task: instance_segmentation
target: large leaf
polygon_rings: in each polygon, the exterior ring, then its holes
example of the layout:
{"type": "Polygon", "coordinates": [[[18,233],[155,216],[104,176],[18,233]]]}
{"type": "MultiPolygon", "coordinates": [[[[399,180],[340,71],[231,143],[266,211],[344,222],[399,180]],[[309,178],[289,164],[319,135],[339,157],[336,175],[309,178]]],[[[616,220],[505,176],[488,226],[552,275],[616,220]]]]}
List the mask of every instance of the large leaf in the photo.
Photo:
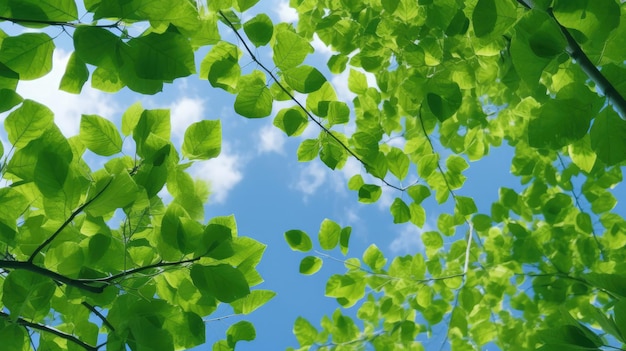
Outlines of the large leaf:
{"type": "Polygon", "coordinates": [[[195,65],[193,51],[189,42],[185,37],[179,34],[171,32],[166,32],[161,34],[151,33],[145,36],[130,40],[128,44],[131,48],[131,56],[137,76],[142,79],[159,80],[172,80],[195,73],[195,65]]]}
{"type": "Polygon", "coordinates": [[[191,277],[194,283],[202,292],[215,297],[220,301],[229,303],[244,297],[250,294],[249,286],[242,272],[235,268],[229,265],[223,264],[212,266],[206,266],[197,264],[192,267],[191,272],[191,277]]]}
{"type": "Polygon", "coordinates": [[[280,31],[275,34],[275,43],[273,46],[273,59],[276,66],[283,71],[297,66],[301,64],[309,53],[313,52],[313,48],[306,39],[291,31],[286,29],[280,31]]]}
{"type": "Polygon", "coordinates": [[[52,68],[52,56],[55,46],[50,36],[44,33],[25,33],[20,35],[8,37],[3,40],[0,49],[0,62],[18,74],[21,80],[29,80],[39,78],[48,73],[52,68]]]}
{"type": "Polygon", "coordinates": [[[596,153],[599,159],[609,165],[614,165],[626,160],[626,122],[617,115],[613,109],[605,108],[595,119],[590,131],[591,142],[591,146],[596,153]]]}

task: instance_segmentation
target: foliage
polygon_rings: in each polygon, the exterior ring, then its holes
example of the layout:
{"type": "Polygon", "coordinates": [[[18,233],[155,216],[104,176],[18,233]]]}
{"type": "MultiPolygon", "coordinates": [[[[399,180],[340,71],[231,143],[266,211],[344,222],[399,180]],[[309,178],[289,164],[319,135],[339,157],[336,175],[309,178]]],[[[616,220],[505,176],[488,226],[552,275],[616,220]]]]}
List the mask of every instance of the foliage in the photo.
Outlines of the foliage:
{"type": "MultiPolygon", "coordinates": [[[[321,322],[321,329],[298,317],[293,328],[301,349],[331,349],[422,350],[422,341],[434,333],[446,333],[446,347],[456,350],[477,349],[492,343],[505,350],[597,350],[626,344],[625,266],[626,220],[613,211],[617,202],[610,190],[621,182],[626,156],[626,103],[624,97],[626,5],[614,0],[500,0],[348,0],[334,1],[291,0],[299,16],[297,24],[275,23],[262,13],[242,23],[243,13],[255,5],[255,0],[193,2],[186,0],[86,0],[81,15],[74,1],[0,1],[0,18],[33,29],[17,36],[0,32],[0,111],[11,111],[4,122],[11,147],[4,155],[2,173],[7,185],[0,190],[2,296],[0,335],[11,335],[10,350],[29,349],[27,329],[40,332],[39,347],[140,350],[185,348],[204,343],[201,318],[213,312],[219,302],[231,304],[236,313],[249,313],[271,298],[273,292],[249,289],[262,281],[255,269],[265,247],[252,239],[238,236],[233,217],[218,217],[202,223],[206,188],[184,172],[188,164],[170,141],[169,112],[132,106],[122,117],[122,132],[133,139],[136,157],[129,157],[118,129],[103,116],[83,115],[78,136],[67,139],[58,131],[49,108],[14,93],[19,81],[39,78],[50,71],[54,40],[45,29],[57,26],[72,34],[74,50],[59,88],[77,94],[89,77],[94,88],[113,93],[125,87],[143,94],[156,94],[165,83],[197,73],[212,85],[235,95],[234,111],[246,118],[271,116],[274,101],[291,100],[294,106],[276,112],[273,124],[290,136],[298,136],[310,121],[320,127],[319,137],[303,140],[297,152],[299,162],[318,158],[331,169],[341,169],[350,157],[363,164],[364,173],[354,176],[347,185],[363,203],[376,203],[384,191],[399,191],[389,208],[394,222],[424,226],[426,215],[423,202],[432,197],[441,205],[436,230],[421,233],[425,252],[389,259],[373,244],[358,258],[345,259],[346,273],[331,276],[325,292],[342,306],[321,322]],[[510,171],[521,181],[521,189],[502,188],[490,209],[478,208],[472,198],[460,196],[468,166],[505,142],[515,149],[510,171]],[[348,71],[348,87],[355,97],[351,103],[341,101],[321,69],[305,64],[315,35],[335,52],[326,64],[333,75],[348,71]],[[84,159],[86,150],[105,158],[104,168],[93,172],[84,159]],[[251,45],[272,50],[272,67],[258,59],[251,45]],[[193,60],[196,50],[210,47],[198,70],[193,60]],[[222,30],[232,30],[244,48],[221,37],[222,30]],[[175,200],[166,206],[158,195],[164,185],[175,200]],[[144,33],[131,35],[128,29],[138,22],[149,27],[144,33]],[[243,68],[239,61],[249,56],[257,68],[243,68]],[[403,148],[388,144],[390,137],[402,140],[403,148]],[[105,343],[98,345],[100,331],[107,334],[105,343]],[[353,133],[341,128],[353,124],[353,133]],[[355,305],[356,315],[346,312],[355,305]]],[[[180,150],[187,160],[214,158],[221,151],[220,121],[203,121],[189,127],[180,150]]],[[[351,230],[327,218],[321,224],[317,242],[323,251],[337,248],[347,256],[351,230]]],[[[238,341],[254,339],[255,331],[249,322],[235,323],[214,349],[233,349],[238,341]]],[[[314,243],[306,232],[295,229],[284,233],[290,248],[309,253],[314,243]]],[[[304,274],[315,274],[330,255],[316,251],[303,258],[298,270],[304,274]]]]}

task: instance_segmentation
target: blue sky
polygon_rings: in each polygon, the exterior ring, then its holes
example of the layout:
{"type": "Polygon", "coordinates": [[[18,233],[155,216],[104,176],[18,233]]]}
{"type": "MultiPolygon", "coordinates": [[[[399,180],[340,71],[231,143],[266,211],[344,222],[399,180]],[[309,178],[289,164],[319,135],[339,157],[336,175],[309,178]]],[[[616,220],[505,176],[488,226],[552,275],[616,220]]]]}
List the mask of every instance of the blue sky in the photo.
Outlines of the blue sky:
{"type": "MultiPolygon", "coordinates": [[[[212,191],[210,200],[206,207],[206,217],[235,214],[240,235],[249,236],[269,246],[258,268],[266,282],[255,288],[275,290],[278,296],[250,316],[230,317],[229,309],[220,309],[207,320],[207,344],[196,349],[210,351],[212,343],[224,337],[227,327],[241,319],[252,321],[257,329],[257,341],[239,344],[237,350],[278,350],[298,345],[290,330],[297,316],[303,316],[316,325],[324,314],[330,315],[337,306],[334,300],[323,296],[325,283],[330,274],[344,272],[342,263],[325,260],[323,270],[314,276],[303,276],[298,273],[298,264],[305,254],[291,251],[283,239],[283,233],[293,228],[308,232],[316,243],[316,234],[323,219],[328,217],[343,226],[353,226],[349,256],[360,257],[367,246],[374,243],[389,257],[421,251],[420,231],[436,229],[437,216],[451,207],[439,207],[432,201],[426,202],[427,222],[423,230],[410,224],[394,225],[388,207],[395,196],[408,197],[388,187],[378,204],[366,205],[358,203],[356,193],[347,190],[347,181],[353,174],[364,173],[359,164],[352,159],[343,170],[333,172],[317,160],[309,163],[297,163],[296,150],[302,138],[318,136],[319,129],[311,124],[301,137],[288,139],[280,130],[272,126],[272,118],[248,120],[235,114],[233,108],[234,96],[212,87],[207,81],[192,77],[178,80],[166,86],[164,92],[153,96],[141,96],[125,89],[120,93],[111,95],[94,90],[86,84],[80,96],[60,92],[57,88],[69,57],[69,42],[65,39],[57,43],[53,71],[44,78],[30,82],[21,82],[18,91],[22,96],[45,104],[55,112],[56,122],[67,137],[77,134],[81,114],[97,114],[119,123],[122,114],[133,102],[140,101],[145,108],[171,108],[173,143],[180,147],[185,129],[189,124],[202,119],[221,119],[223,127],[223,148],[220,157],[209,161],[196,163],[189,171],[195,176],[210,182],[212,191]]],[[[519,188],[519,181],[509,175],[511,150],[507,148],[491,149],[491,154],[483,160],[472,163],[465,174],[468,178],[465,186],[457,193],[475,198],[480,212],[489,213],[491,202],[497,200],[499,186],[519,188]]],[[[297,20],[285,1],[264,1],[252,10],[260,12],[268,10],[275,22],[297,20]]],[[[333,77],[326,75],[336,88],[339,98],[349,102],[353,95],[347,90],[347,73],[333,77]]],[[[316,52],[307,62],[323,70],[330,52],[315,41],[316,52]]],[[[241,62],[245,69],[254,69],[254,63],[246,55],[241,62]]],[[[272,64],[271,57],[261,52],[260,59],[268,65],[272,64]]],[[[291,104],[282,102],[275,104],[273,113],[291,104]]],[[[2,30],[15,30],[15,26],[3,23],[2,30]]],[[[439,347],[441,339],[436,337],[431,344],[439,347]]],[[[337,250],[331,255],[342,259],[341,253],[337,250]]],[[[2,132],[2,142],[7,146],[6,135],[2,132]]],[[[256,12],[249,12],[243,18],[251,18],[256,12]]],[[[198,64],[204,55],[202,51],[197,56],[198,64]]],[[[395,139],[396,146],[402,146],[401,139],[395,139]]],[[[415,180],[411,175],[405,185],[415,180]]],[[[7,116],[0,113],[0,122],[7,116]]],[[[355,313],[357,307],[352,307],[350,314],[355,313]]],[[[447,238],[451,244],[455,238],[447,238]]]]}

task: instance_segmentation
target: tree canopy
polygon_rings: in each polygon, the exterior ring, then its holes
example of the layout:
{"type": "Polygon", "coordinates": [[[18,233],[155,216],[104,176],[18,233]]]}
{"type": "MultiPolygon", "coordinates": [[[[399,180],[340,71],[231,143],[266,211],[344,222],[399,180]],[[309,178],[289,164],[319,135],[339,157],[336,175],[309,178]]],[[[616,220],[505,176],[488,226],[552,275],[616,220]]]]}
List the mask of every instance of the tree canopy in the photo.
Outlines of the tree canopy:
{"type": "MultiPolygon", "coordinates": [[[[37,80],[50,72],[56,43],[69,34],[73,50],[58,89],[79,95],[85,83],[110,94],[126,88],[142,94],[159,94],[165,84],[194,75],[235,96],[233,110],[243,118],[273,118],[273,124],[289,137],[299,137],[310,122],[320,130],[316,138],[302,139],[296,155],[301,163],[318,159],[334,171],[353,158],[363,167],[346,185],[361,203],[377,203],[385,190],[395,194],[389,209],[394,223],[410,223],[422,229],[427,218],[424,201],[437,201],[437,229],[421,232],[424,252],[388,258],[374,243],[358,258],[347,255],[352,229],[328,218],[322,221],[316,238],[297,228],[283,233],[288,246],[304,254],[298,270],[307,275],[316,273],[327,259],[343,261],[347,271],[329,277],[325,295],[336,299],[339,307],[319,322],[296,318],[293,329],[301,350],[424,350],[423,341],[438,332],[446,335],[442,349],[474,350],[491,344],[505,350],[582,350],[625,349],[626,339],[626,213],[611,191],[622,182],[622,168],[626,163],[626,19],[626,5],[616,0],[290,0],[299,17],[295,23],[276,23],[255,0],[83,0],[0,0],[0,105],[8,144],[0,144],[2,184],[0,194],[0,337],[5,350],[169,350],[190,348],[206,343],[203,319],[225,303],[237,314],[251,313],[275,296],[273,291],[253,288],[264,281],[256,269],[266,245],[238,233],[234,216],[205,219],[204,206],[209,192],[206,184],[191,177],[187,170],[192,162],[218,157],[222,144],[221,121],[204,120],[188,126],[181,146],[172,142],[169,110],[130,105],[118,125],[100,115],[82,115],[79,134],[68,138],[61,133],[49,108],[15,92],[20,81],[37,80]],[[505,144],[514,149],[509,171],[520,180],[520,189],[502,187],[489,208],[479,208],[473,198],[461,195],[469,166],[505,144]],[[325,67],[314,67],[307,59],[317,38],[333,52],[325,67]],[[356,98],[341,102],[330,77],[348,72],[347,86],[356,98]],[[132,157],[121,146],[128,137],[133,141],[132,157]],[[14,33],[3,26],[10,23],[21,29],[14,33]],[[88,157],[96,158],[100,168],[94,170],[88,157]],[[163,188],[174,200],[163,202],[163,188]],[[277,101],[291,104],[277,111],[277,101]]],[[[233,350],[238,342],[255,339],[254,325],[244,320],[233,324],[212,350],[233,350]]]]}

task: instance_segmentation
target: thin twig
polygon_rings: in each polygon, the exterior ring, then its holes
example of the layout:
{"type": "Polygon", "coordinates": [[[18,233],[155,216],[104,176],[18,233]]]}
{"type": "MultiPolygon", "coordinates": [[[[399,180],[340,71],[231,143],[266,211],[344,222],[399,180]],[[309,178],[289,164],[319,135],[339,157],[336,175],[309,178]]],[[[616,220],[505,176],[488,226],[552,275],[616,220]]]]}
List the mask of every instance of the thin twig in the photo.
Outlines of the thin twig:
{"type": "MultiPolygon", "coordinates": [[[[335,135],[312,115],[310,111],[308,111],[304,105],[298,101],[295,97],[277,78],[272,71],[265,66],[254,54],[242,36],[228,18],[224,15],[222,11],[218,11],[226,23],[231,28],[242,43],[254,62],[265,71],[285,94],[295,103],[299,106],[299,107],[308,117],[312,121],[327,134],[345,150],[367,169],[371,166],[357,155],[335,135]]],[[[394,189],[405,192],[406,188],[397,186],[390,183],[383,178],[376,177],[386,185],[394,189]]]]}
{"type": "Polygon", "coordinates": [[[84,301],[80,303],[100,318],[104,325],[106,325],[111,331],[115,331],[115,329],[113,326],[102,313],[101,313],[92,305],[84,301]]]}
{"type": "Polygon", "coordinates": [[[108,277],[103,278],[85,279],[77,279],[76,281],[80,282],[84,284],[89,283],[109,283],[113,282],[118,279],[126,276],[135,274],[150,269],[181,265],[187,263],[191,263],[199,260],[204,256],[200,256],[190,259],[173,262],[165,262],[161,261],[157,263],[146,266],[139,267],[122,272],[108,277]]]}

